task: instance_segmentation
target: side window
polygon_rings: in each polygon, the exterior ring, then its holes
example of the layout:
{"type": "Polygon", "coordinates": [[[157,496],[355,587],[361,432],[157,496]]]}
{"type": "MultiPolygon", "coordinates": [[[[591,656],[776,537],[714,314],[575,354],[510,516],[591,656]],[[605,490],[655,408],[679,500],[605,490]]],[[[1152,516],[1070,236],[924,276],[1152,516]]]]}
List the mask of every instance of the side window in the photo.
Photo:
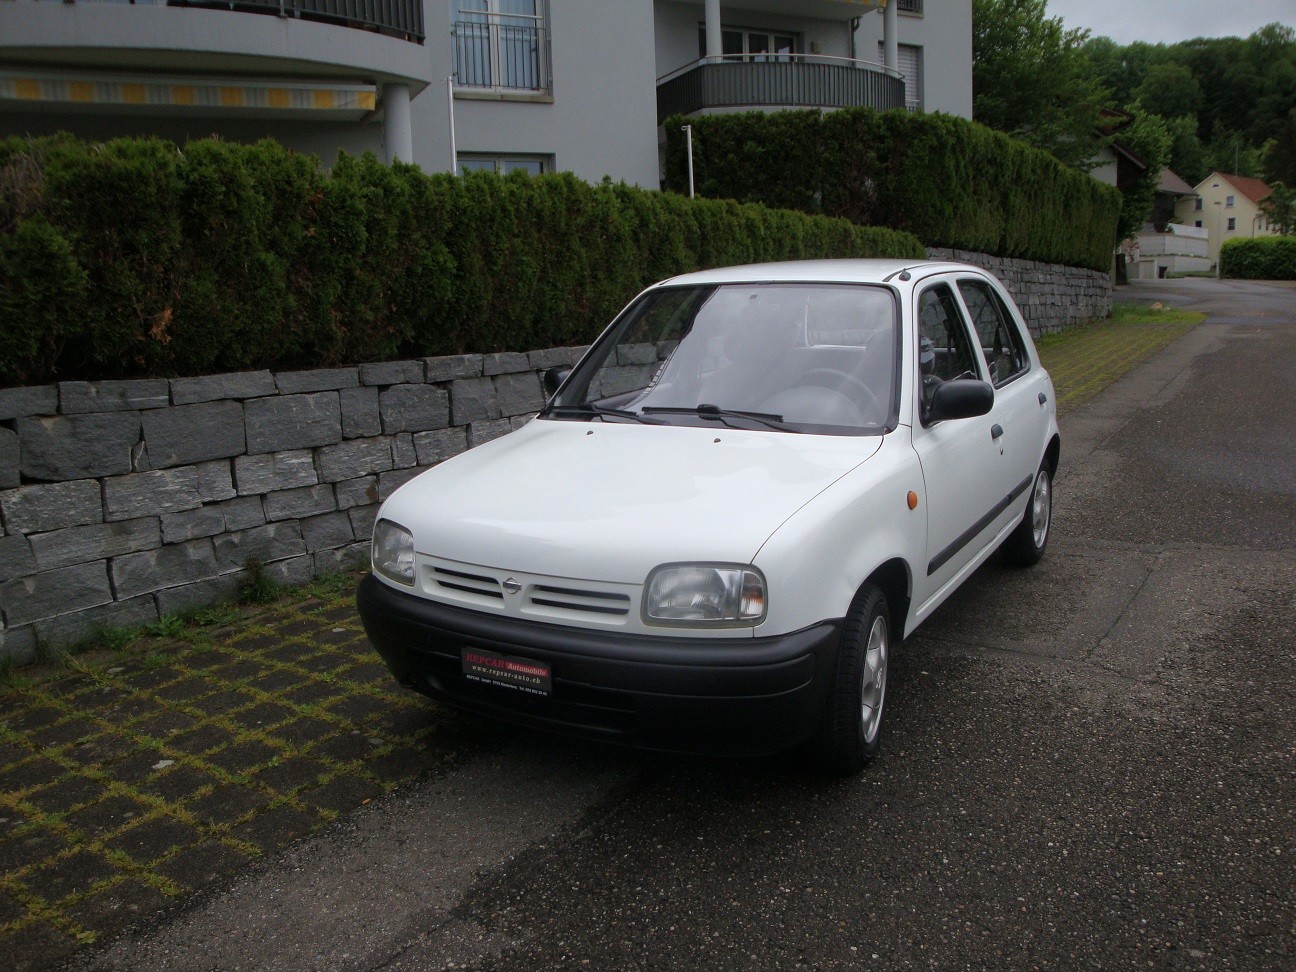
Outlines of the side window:
{"type": "Polygon", "coordinates": [[[985,281],[966,279],[958,282],[959,291],[970,313],[992,385],[999,386],[1025,371],[1030,364],[1019,332],[1000,296],[985,281]]]}
{"type": "Polygon", "coordinates": [[[922,403],[924,410],[928,407],[936,388],[945,381],[958,378],[979,378],[969,337],[954,295],[948,285],[940,284],[925,290],[919,297],[919,362],[922,387],[922,403]]]}

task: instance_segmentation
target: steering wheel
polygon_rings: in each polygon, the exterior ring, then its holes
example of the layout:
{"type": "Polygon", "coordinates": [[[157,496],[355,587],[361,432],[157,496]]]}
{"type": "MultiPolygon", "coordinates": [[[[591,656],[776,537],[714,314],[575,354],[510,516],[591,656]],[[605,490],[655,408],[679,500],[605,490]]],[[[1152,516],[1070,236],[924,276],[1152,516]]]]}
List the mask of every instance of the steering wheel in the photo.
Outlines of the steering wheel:
{"type": "Polygon", "coordinates": [[[854,401],[857,406],[880,422],[885,414],[873,391],[858,378],[848,373],[825,367],[819,367],[811,370],[804,375],[802,383],[826,388],[845,394],[854,401]]]}

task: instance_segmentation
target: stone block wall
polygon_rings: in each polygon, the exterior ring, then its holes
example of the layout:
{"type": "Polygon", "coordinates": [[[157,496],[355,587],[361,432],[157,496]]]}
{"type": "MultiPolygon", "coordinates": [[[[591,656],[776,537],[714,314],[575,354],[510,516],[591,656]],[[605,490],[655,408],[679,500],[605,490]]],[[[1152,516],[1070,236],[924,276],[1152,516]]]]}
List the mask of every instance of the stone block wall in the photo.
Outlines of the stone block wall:
{"type": "Polygon", "coordinates": [[[1071,324],[1109,317],[1113,299],[1113,281],[1110,273],[1019,259],[997,257],[970,251],[930,248],[927,253],[933,259],[972,263],[990,271],[1002,281],[1018,305],[1033,335],[1037,336],[1058,331],[1071,324]]]}
{"type": "MultiPolygon", "coordinates": [[[[573,363],[583,348],[434,358],[285,373],[262,371],[177,379],[83,382],[0,390],[0,662],[27,663],[39,646],[62,647],[109,628],[133,627],[220,601],[234,594],[248,559],[255,558],[280,583],[295,584],[364,559],[378,504],[407,479],[437,462],[512,430],[542,405],[541,374],[551,366],[573,363]]],[[[964,260],[985,267],[1005,281],[1036,335],[1110,313],[1113,287],[1107,274],[957,251],[931,250],[932,258],[964,260]]]]}
{"type": "Polygon", "coordinates": [[[223,600],[234,594],[249,557],[260,561],[274,580],[291,585],[364,560],[377,506],[398,486],[428,466],[516,428],[543,404],[541,376],[548,367],[573,363],[583,348],[562,348],[543,351],[424,359],[275,374],[265,371],[165,380],[73,382],[0,391],[0,662],[23,664],[35,657],[37,646],[60,647],[88,638],[103,629],[133,627],[223,600]]]}

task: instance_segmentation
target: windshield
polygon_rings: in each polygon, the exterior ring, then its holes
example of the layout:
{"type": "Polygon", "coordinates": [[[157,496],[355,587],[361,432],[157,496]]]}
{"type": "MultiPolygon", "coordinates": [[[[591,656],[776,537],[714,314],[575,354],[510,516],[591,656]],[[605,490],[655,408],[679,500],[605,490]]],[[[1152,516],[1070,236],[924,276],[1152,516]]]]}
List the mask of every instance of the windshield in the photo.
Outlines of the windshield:
{"type": "Polygon", "coordinates": [[[666,288],[644,295],[597,344],[546,411],[546,418],[701,425],[721,424],[748,429],[836,434],[878,434],[894,425],[897,333],[896,303],[891,291],[882,287],[841,284],[732,284],[719,286],[666,288]]]}

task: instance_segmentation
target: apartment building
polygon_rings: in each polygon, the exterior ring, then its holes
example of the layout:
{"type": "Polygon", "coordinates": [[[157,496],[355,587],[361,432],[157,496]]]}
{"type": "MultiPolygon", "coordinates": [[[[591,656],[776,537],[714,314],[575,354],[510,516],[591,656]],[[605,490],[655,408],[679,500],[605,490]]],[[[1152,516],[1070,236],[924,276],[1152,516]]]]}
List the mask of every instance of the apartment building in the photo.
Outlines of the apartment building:
{"type": "Polygon", "coordinates": [[[429,171],[571,171],[592,182],[605,176],[651,187],[659,184],[659,123],[666,115],[793,107],[829,110],[854,105],[971,115],[971,0],[395,0],[8,0],[0,6],[0,134],[46,134],[63,129],[88,138],[151,134],[179,140],[215,134],[237,142],[269,137],[330,162],[339,150],[412,161],[429,171]]]}

